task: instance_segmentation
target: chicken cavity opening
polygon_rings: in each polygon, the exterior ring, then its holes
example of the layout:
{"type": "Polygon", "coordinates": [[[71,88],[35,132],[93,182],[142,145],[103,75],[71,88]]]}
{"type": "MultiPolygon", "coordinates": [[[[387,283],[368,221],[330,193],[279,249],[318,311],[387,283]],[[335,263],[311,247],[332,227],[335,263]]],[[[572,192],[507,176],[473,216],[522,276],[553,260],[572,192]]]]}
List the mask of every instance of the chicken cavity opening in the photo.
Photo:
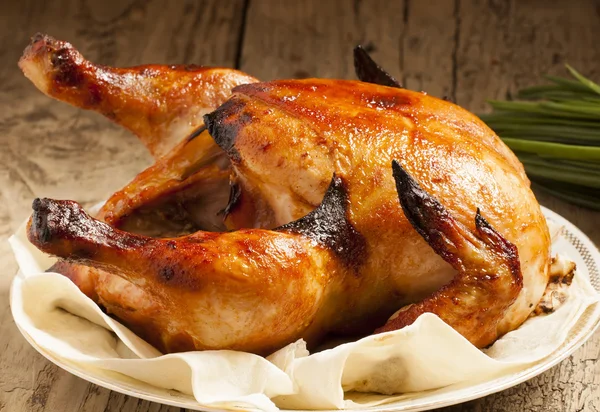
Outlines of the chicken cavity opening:
{"type": "MultiPolygon", "coordinates": [[[[128,232],[155,237],[174,237],[187,235],[199,231],[222,232],[227,230],[223,222],[224,211],[231,200],[230,178],[222,178],[202,179],[193,181],[197,170],[184,177],[183,183],[187,180],[193,180],[189,185],[182,184],[177,190],[161,194],[153,200],[142,205],[121,218],[116,225],[120,229],[128,232]]],[[[210,165],[218,165],[221,170],[231,171],[231,165],[224,152],[214,158],[210,165]]]]}

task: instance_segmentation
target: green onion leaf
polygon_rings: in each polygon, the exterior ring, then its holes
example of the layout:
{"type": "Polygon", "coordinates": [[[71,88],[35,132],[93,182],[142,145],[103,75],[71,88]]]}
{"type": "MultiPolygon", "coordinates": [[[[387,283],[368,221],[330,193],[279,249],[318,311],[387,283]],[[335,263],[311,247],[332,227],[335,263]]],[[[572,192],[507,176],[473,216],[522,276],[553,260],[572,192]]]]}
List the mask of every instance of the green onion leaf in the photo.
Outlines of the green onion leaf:
{"type": "Polygon", "coordinates": [[[570,66],[566,65],[572,79],[555,76],[545,76],[551,83],[531,87],[520,90],[517,95],[521,101],[507,101],[491,100],[492,113],[480,116],[516,154],[523,164],[528,175],[535,186],[560,198],[582,206],[600,210],[600,85],[586,78],[570,66]]]}

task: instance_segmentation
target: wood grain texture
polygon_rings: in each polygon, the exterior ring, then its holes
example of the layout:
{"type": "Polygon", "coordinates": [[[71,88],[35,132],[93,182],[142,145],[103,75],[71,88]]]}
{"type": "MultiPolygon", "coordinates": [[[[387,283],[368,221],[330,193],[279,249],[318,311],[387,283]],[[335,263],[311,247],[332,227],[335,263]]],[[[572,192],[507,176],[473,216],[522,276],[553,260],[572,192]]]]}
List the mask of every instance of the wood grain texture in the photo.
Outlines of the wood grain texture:
{"type": "Polygon", "coordinates": [[[352,49],[357,44],[364,44],[368,49],[377,48],[372,55],[384,64],[392,62],[395,68],[399,59],[398,49],[404,19],[403,15],[404,11],[403,3],[380,0],[366,2],[358,1],[335,0],[331,1],[311,1],[291,2],[269,1],[251,1],[246,15],[246,28],[242,46],[241,69],[262,79],[318,77],[329,78],[355,78],[352,59],[352,49]]]}
{"type": "MultiPolygon", "coordinates": [[[[530,0],[526,1],[468,0],[419,1],[313,0],[286,2],[275,0],[218,0],[169,2],[133,0],[122,1],[60,0],[50,2],[1,0],[0,21],[0,84],[4,85],[0,97],[0,252],[4,276],[0,277],[0,345],[0,411],[173,412],[180,409],[139,400],[92,385],[53,366],[28,346],[14,325],[8,305],[8,288],[16,266],[5,240],[28,215],[33,196],[73,198],[92,205],[122,185],[151,161],[135,138],[93,113],[80,111],[42,96],[21,74],[15,64],[33,32],[42,31],[70,41],[90,59],[109,65],[131,65],[145,63],[187,63],[236,66],[262,79],[315,76],[320,77],[353,78],[351,48],[359,42],[372,50],[373,57],[409,88],[455,99],[460,104],[476,112],[487,110],[485,100],[514,94],[518,88],[536,83],[543,73],[563,74],[563,64],[567,61],[585,74],[600,80],[600,0],[530,0]]],[[[596,334],[584,347],[562,363],[538,377],[509,390],[442,411],[600,411],[600,334],[596,334]]],[[[539,201],[575,223],[600,245],[600,215],[538,193],[539,201]]]]}

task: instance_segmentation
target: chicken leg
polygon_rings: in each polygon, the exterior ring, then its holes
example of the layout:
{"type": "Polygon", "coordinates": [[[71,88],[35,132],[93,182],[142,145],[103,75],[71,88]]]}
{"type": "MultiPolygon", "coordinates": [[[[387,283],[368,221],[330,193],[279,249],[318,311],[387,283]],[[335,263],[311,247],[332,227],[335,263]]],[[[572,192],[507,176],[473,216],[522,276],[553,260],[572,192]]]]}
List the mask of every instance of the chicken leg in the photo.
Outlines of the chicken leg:
{"type": "Polygon", "coordinates": [[[257,82],[255,78],[233,69],[207,67],[192,65],[145,65],[126,68],[119,68],[97,65],[87,60],[69,43],[39,33],[33,36],[31,43],[25,50],[19,62],[19,66],[36,87],[46,95],[84,109],[96,111],[137,135],[153,156],[158,159],[202,124],[202,116],[217,107],[230,96],[232,87],[242,84],[257,82]]]}
{"type": "MultiPolygon", "coordinates": [[[[90,217],[75,202],[36,199],[33,205],[34,213],[29,224],[29,239],[42,250],[78,263],[92,266],[122,277],[144,291],[145,295],[158,310],[155,316],[134,324],[132,329],[164,352],[210,349],[234,349],[267,354],[302,336],[310,341],[322,336],[326,330],[323,307],[331,306],[328,290],[343,280],[345,270],[335,258],[336,251],[324,246],[331,237],[339,238],[352,232],[345,218],[347,199],[342,179],[334,178],[320,208],[291,227],[275,230],[251,229],[225,233],[198,232],[184,237],[168,239],[159,239],[123,232],[90,217]],[[324,228],[323,215],[328,219],[324,228]]],[[[123,321],[129,325],[130,316],[123,321]]]]}

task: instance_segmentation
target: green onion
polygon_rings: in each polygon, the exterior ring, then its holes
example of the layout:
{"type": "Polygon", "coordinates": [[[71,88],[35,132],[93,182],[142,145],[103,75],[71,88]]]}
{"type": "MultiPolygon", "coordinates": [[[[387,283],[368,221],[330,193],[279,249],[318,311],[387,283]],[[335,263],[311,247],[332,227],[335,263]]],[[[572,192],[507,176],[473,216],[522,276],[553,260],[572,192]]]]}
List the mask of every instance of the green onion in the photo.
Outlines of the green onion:
{"type": "Polygon", "coordinates": [[[525,167],[528,174],[536,177],[549,179],[560,182],[576,184],[587,187],[600,189],[600,172],[591,168],[562,163],[552,160],[548,160],[535,156],[528,156],[523,154],[519,157],[525,167]]]}
{"type": "Polygon", "coordinates": [[[510,124],[540,124],[544,125],[555,124],[559,124],[573,126],[579,126],[593,128],[598,127],[598,123],[594,121],[574,119],[550,118],[546,116],[539,116],[526,113],[514,113],[494,112],[496,113],[483,114],[479,116],[487,123],[510,124]]]}
{"type": "Polygon", "coordinates": [[[600,204],[598,200],[600,193],[593,193],[586,189],[577,186],[569,185],[561,185],[556,182],[537,178],[532,178],[533,186],[539,188],[548,193],[563,200],[585,207],[597,210],[600,210],[600,204]]]}
{"type": "Polygon", "coordinates": [[[567,64],[566,66],[570,73],[582,84],[587,87],[592,91],[600,95],[600,86],[588,79],[583,76],[570,66],[567,64]]]}
{"type": "Polygon", "coordinates": [[[579,146],[560,143],[556,143],[533,141],[511,138],[503,138],[503,140],[513,151],[517,152],[534,153],[542,157],[546,157],[554,159],[561,159],[591,161],[597,161],[593,165],[600,167],[600,147],[579,146]]]}
{"type": "Polygon", "coordinates": [[[581,206],[600,210],[600,86],[567,65],[567,69],[572,78],[549,76],[544,77],[552,83],[526,88],[518,92],[519,101],[488,101],[493,109],[492,113],[481,115],[482,120],[490,126],[516,154],[523,164],[528,175],[535,186],[555,196],[581,206]]]}

